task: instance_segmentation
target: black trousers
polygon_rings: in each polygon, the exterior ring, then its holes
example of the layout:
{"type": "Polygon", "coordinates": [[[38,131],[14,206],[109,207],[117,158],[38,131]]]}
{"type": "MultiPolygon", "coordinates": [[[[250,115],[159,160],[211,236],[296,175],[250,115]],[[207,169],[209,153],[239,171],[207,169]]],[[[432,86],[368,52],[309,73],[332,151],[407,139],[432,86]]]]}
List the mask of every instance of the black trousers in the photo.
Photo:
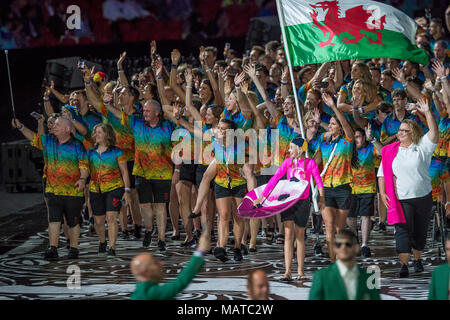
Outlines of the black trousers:
{"type": "Polygon", "coordinates": [[[404,200],[399,200],[405,216],[406,223],[401,223],[395,224],[395,233],[396,249],[398,254],[405,253],[411,253],[411,248],[420,251],[424,249],[426,242],[428,228],[432,211],[433,202],[431,193],[423,197],[404,200]]]}

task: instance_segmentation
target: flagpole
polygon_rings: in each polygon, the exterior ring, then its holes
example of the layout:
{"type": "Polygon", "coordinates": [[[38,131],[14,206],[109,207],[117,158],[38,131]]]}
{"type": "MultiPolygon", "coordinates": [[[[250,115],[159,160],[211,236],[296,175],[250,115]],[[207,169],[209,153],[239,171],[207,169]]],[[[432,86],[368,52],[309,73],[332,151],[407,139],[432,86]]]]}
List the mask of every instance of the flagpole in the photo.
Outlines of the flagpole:
{"type": "MultiPolygon", "coordinates": [[[[287,40],[284,25],[285,25],[282,4],[282,0],[276,0],[278,14],[282,36],[286,59],[290,74],[291,82],[294,94],[294,98],[296,107],[299,124],[301,132],[302,138],[306,140],[306,136],[304,130],[302,118],[299,104],[296,86],[295,85],[295,81],[292,64],[291,62],[289,49],[287,44],[287,40]]],[[[313,207],[315,212],[320,212],[318,207],[317,200],[315,195],[317,194],[317,189],[314,184],[312,176],[310,182],[313,195],[312,199],[313,203],[313,207]]],[[[308,152],[306,152],[306,156],[308,157],[308,152]]]]}
{"type": "Polygon", "coordinates": [[[302,121],[302,118],[300,110],[298,98],[297,91],[295,84],[295,80],[289,52],[288,48],[287,43],[284,25],[285,25],[284,20],[284,13],[283,15],[281,0],[276,0],[277,9],[279,18],[282,35],[285,52],[286,59],[290,74],[292,86],[294,94],[294,98],[296,107],[299,124],[303,140],[306,139],[302,121]]]}

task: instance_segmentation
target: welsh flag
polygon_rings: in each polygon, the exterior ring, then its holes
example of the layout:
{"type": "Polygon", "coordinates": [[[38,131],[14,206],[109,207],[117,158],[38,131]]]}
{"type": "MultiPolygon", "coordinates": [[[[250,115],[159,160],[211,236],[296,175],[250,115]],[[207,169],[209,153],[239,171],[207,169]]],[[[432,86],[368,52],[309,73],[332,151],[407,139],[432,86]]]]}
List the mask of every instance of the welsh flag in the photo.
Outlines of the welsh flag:
{"type": "Polygon", "coordinates": [[[277,0],[278,12],[281,25],[285,33],[285,40],[290,54],[292,66],[360,58],[394,58],[416,62],[426,66],[429,62],[429,58],[426,52],[415,45],[415,37],[417,27],[415,21],[399,10],[379,2],[366,0],[338,0],[328,1],[306,0],[277,0]]]}

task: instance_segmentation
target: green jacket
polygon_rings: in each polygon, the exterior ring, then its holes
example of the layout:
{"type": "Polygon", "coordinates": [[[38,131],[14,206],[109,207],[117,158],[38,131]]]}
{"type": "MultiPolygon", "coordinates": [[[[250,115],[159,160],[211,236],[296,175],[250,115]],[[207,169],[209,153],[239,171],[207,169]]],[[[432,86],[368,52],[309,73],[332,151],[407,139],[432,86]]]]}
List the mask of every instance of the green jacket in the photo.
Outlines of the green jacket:
{"type": "Polygon", "coordinates": [[[131,300],[167,300],[172,299],[189,285],[193,279],[201,269],[205,262],[203,257],[195,256],[194,254],[188,264],[180,273],[176,279],[164,284],[159,284],[153,281],[137,282],[135,291],[131,295],[131,300]]]}
{"type": "Polygon", "coordinates": [[[446,263],[437,267],[433,270],[428,299],[431,300],[449,300],[449,288],[450,268],[450,264],[446,263]]]}
{"type": "MultiPolygon", "coordinates": [[[[326,268],[322,268],[314,273],[312,285],[309,296],[309,300],[348,300],[348,298],[344,282],[339,272],[338,266],[334,263],[326,268]]],[[[369,289],[366,284],[369,277],[370,276],[365,269],[358,266],[359,270],[359,275],[355,300],[380,300],[380,289],[369,289]]]]}

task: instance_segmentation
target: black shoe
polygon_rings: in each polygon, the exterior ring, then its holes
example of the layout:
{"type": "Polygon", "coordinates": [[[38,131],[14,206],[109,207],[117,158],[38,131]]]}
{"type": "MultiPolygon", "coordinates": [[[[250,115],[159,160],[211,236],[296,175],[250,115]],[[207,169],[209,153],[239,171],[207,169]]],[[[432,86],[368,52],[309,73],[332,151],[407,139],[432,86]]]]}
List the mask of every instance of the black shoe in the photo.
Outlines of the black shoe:
{"type": "Polygon", "coordinates": [[[181,244],[181,247],[188,248],[192,248],[196,246],[196,239],[194,238],[181,244]]]}
{"type": "Polygon", "coordinates": [[[70,249],[70,239],[67,239],[66,242],[66,249],[70,249]]]}
{"type": "Polygon", "coordinates": [[[407,265],[402,265],[399,275],[400,278],[405,278],[409,277],[409,270],[407,265]]]}
{"type": "Polygon", "coordinates": [[[423,264],[422,263],[422,259],[417,259],[419,260],[414,260],[413,264],[414,266],[414,271],[417,272],[423,272],[424,270],[423,264]]]}
{"type": "Polygon", "coordinates": [[[124,240],[130,239],[129,231],[127,230],[123,230],[121,233],[121,238],[124,240]]]}
{"type": "Polygon", "coordinates": [[[147,247],[150,246],[152,238],[152,232],[146,230],[144,234],[143,245],[143,247],[147,247]]]}
{"type": "Polygon", "coordinates": [[[171,238],[171,240],[178,241],[180,240],[180,235],[179,234],[177,235],[173,235],[171,238]]]}
{"type": "Polygon", "coordinates": [[[213,251],[213,253],[215,257],[223,262],[225,262],[229,260],[226,254],[226,252],[224,248],[220,247],[215,247],[213,251]]]}
{"type": "Polygon", "coordinates": [[[319,242],[316,242],[314,246],[314,252],[315,256],[323,256],[322,248],[319,242]]]}
{"type": "Polygon", "coordinates": [[[371,230],[373,230],[376,224],[376,220],[371,220],[371,230]]]}
{"type": "Polygon", "coordinates": [[[380,222],[373,228],[374,231],[383,232],[381,231],[386,231],[386,226],[384,222],[380,222]]]}
{"type": "Polygon", "coordinates": [[[364,246],[362,247],[361,248],[361,254],[363,258],[370,258],[371,256],[371,252],[369,247],[368,246],[364,246]]]}
{"type": "Polygon", "coordinates": [[[106,253],[107,244],[106,240],[105,242],[102,243],[101,241],[99,244],[99,248],[98,253],[106,253]]]}
{"type": "Polygon", "coordinates": [[[242,254],[241,249],[237,248],[234,248],[233,250],[234,260],[237,261],[241,261],[243,258],[242,254]]]}
{"type": "Polygon", "coordinates": [[[251,253],[256,253],[257,251],[256,247],[254,248],[249,248],[248,252],[249,251],[251,253]]]}
{"type": "Polygon", "coordinates": [[[156,226],[154,227],[153,228],[151,233],[153,237],[154,236],[157,235],[158,231],[157,232],[157,227],[156,226]]]}
{"type": "Polygon", "coordinates": [[[69,250],[68,257],[66,258],[71,259],[78,259],[79,254],[79,250],[76,248],[71,247],[69,250]]]}
{"type": "Polygon", "coordinates": [[[111,248],[108,250],[108,251],[107,255],[110,256],[116,256],[115,250],[111,248]]]}
{"type": "Polygon", "coordinates": [[[199,230],[194,230],[193,234],[194,238],[194,239],[198,240],[201,236],[201,231],[199,230]]]}
{"type": "Polygon", "coordinates": [[[137,238],[137,240],[141,239],[142,235],[142,226],[135,225],[133,234],[136,240],[137,238]]]}
{"type": "Polygon", "coordinates": [[[441,234],[439,229],[436,229],[434,233],[433,239],[435,240],[433,241],[439,242],[441,238],[441,234]]]}
{"type": "Polygon", "coordinates": [[[158,242],[158,250],[161,252],[166,251],[166,246],[164,241],[160,240],[158,242]]]}
{"type": "Polygon", "coordinates": [[[58,255],[57,248],[55,246],[51,246],[45,251],[44,255],[44,259],[47,260],[52,261],[58,259],[58,255]]]}
{"type": "Polygon", "coordinates": [[[240,248],[241,252],[245,255],[247,255],[249,251],[248,250],[247,246],[242,244],[241,244],[240,248]]]}

